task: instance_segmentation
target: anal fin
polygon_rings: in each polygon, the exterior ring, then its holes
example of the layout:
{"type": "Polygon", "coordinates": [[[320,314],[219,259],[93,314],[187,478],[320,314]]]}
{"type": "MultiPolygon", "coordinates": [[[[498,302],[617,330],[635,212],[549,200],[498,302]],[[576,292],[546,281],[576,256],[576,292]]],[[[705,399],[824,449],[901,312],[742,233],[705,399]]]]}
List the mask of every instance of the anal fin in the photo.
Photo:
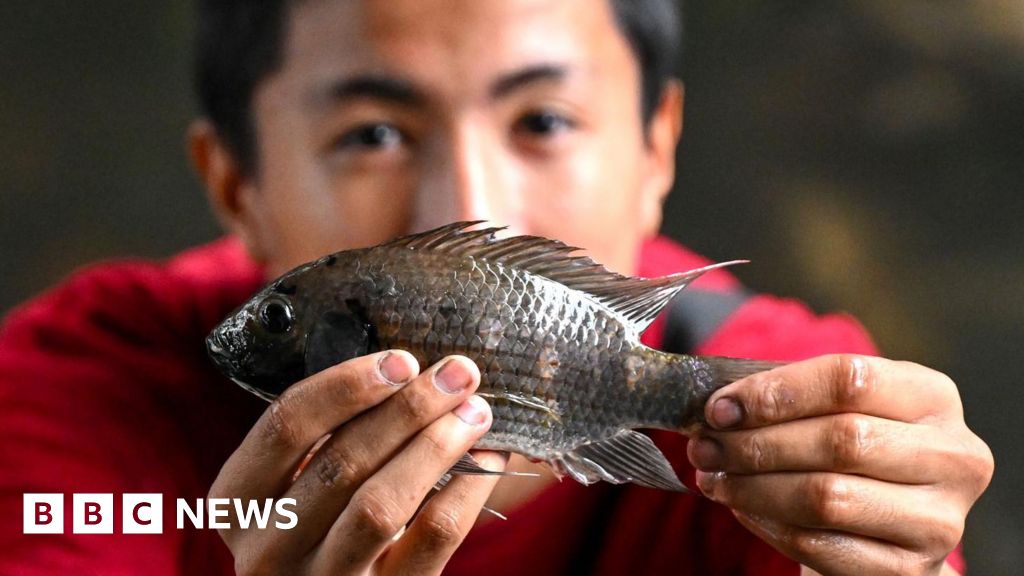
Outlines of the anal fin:
{"type": "Polygon", "coordinates": [[[689,491],[681,482],[665,457],[649,437],[632,430],[623,430],[610,438],[582,445],[551,462],[557,472],[565,474],[584,484],[588,484],[601,480],[617,484],[630,482],[642,486],[680,492],[689,491]]]}

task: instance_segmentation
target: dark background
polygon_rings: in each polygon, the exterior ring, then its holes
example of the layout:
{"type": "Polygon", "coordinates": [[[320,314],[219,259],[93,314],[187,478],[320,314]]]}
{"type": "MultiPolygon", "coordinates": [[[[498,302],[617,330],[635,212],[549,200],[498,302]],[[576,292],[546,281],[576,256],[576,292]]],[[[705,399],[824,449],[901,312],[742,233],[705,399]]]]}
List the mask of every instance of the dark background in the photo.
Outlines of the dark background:
{"type": "MultiPolygon", "coordinates": [[[[819,311],[846,310],[861,318],[890,357],[919,361],[949,373],[961,386],[968,422],[994,449],[997,465],[994,483],[969,517],[965,549],[974,574],[1014,574],[1024,562],[1024,507],[1018,494],[1024,481],[1023,393],[1018,385],[1024,338],[1024,199],[1024,1],[959,2],[936,0],[860,0],[813,2],[737,0],[692,2],[686,5],[686,56],[687,110],[678,189],[668,204],[664,231],[717,260],[748,258],[755,262],[737,271],[755,289],[803,298],[819,311]]],[[[81,2],[35,1],[0,4],[0,311],[4,311],[91,260],[122,255],[165,256],[218,234],[183,152],[184,130],[195,108],[190,88],[191,8],[189,2],[108,0],[81,2]]]]}

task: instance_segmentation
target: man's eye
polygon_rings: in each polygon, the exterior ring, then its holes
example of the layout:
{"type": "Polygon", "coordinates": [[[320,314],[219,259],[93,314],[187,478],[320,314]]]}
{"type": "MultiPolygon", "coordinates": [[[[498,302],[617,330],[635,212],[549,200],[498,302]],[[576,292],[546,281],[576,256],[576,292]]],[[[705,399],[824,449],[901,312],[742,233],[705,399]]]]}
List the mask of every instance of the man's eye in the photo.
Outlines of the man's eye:
{"type": "Polygon", "coordinates": [[[575,127],[575,123],[568,118],[558,113],[546,112],[536,112],[525,115],[517,122],[517,130],[531,135],[544,136],[552,135],[575,127]]]}
{"type": "Polygon", "coordinates": [[[385,123],[374,123],[360,126],[344,134],[338,141],[338,146],[343,148],[356,147],[371,149],[377,149],[388,148],[400,144],[404,138],[401,132],[395,125],[385,123]]]}

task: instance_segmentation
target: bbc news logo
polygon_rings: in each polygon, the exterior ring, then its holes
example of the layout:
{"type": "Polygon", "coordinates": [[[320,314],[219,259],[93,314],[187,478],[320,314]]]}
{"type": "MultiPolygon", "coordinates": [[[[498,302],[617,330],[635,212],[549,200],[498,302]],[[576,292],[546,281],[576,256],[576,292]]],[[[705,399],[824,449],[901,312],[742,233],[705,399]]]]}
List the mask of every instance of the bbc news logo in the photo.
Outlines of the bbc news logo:
{"type": "MultiPolygon", "coordinates": [[[[273,522],[274,528],[287,530],[296,527],[298,517],[292,508],[297,504],[294,498],[255,500],[230,499],[224,498],[196,499],[193,505],[187,499],[179,498],[175,500],[176,528],[181,530],[189,526],[199,529],[226,529],[232,527],[231,518],[233,514],[236,526],[243,529],[255,528],[265,529],[273,522]]],[[[114,495],[109,493],[74,493],[72,497],[72,532],[76,534],[112,534],[114,530],[114,495]]],[[[65,527],[65,495],[60,493],[25,493],[23,499],[23,534],[63,534],[65,527]]],[[[121,499],[121,534],[159,534],[163,532],[163,495],[156,493],[125,493],[121,499]]]]}

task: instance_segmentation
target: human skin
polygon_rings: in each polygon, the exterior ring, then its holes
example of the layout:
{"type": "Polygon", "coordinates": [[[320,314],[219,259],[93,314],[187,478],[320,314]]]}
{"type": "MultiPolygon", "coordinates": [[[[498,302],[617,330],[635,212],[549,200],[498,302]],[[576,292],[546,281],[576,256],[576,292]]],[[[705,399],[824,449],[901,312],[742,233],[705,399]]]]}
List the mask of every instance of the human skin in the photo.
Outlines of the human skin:
{"type": "MultiPolygon", "coordinates": [[[[247,173],[211,125],[200,119],[191,130],[192,157],[221,221],[273,275],[328,252],[362,246],[455,220],[488,220],[516,232],[548,236],[587,248],[592,257],[623,273],[634,271],[640,244],[660,226],[662,202],[674,178],[674,150],[681,130],[682,89],[670,83],[650,124],[641,122],[638,66],[607,5],[592,0],[479,2],[475,0],[312,0],[292,9],[280,68],[258,85],[252,101],[258,151],[254,171],[247,173]]],[[[986,445],[965,426],[956,386],[942,374],[917,365],[863,357],[827,356],[789,365],[724,387],[707,405],[710,427],[699,432],[689,451],[701,491],[733,509],[739,521],[784,553],[817,570],[830,573],[938,573],[961,535],[965,516],[992,476],[992,457],[986,445]]],[[[434,482],[490,426],[489,408],[473,394],[480,377],[472,363],[457,357],[433,367],[419,367],[408,354],[397,352],[354,359],[297,383],[270,406],[223,468],[211,490],[211,497],[297,498],[298,527],[289,531],[222,530],[240,573],[438,573],[474,523],[484,503],[503,511],[530,498],[552,481],[550,475],[531,481],[459,476],[415,514],[434,482]],[[306,454],[325,436],[330,436],[293,481],[293,475],[306,454]]],[[[477,458],[494,470],[506,465],[503,455],[481,452],[477,458]]],[[[523,470],[530,465],[514,456],[508,466],[523,470]]]]}

